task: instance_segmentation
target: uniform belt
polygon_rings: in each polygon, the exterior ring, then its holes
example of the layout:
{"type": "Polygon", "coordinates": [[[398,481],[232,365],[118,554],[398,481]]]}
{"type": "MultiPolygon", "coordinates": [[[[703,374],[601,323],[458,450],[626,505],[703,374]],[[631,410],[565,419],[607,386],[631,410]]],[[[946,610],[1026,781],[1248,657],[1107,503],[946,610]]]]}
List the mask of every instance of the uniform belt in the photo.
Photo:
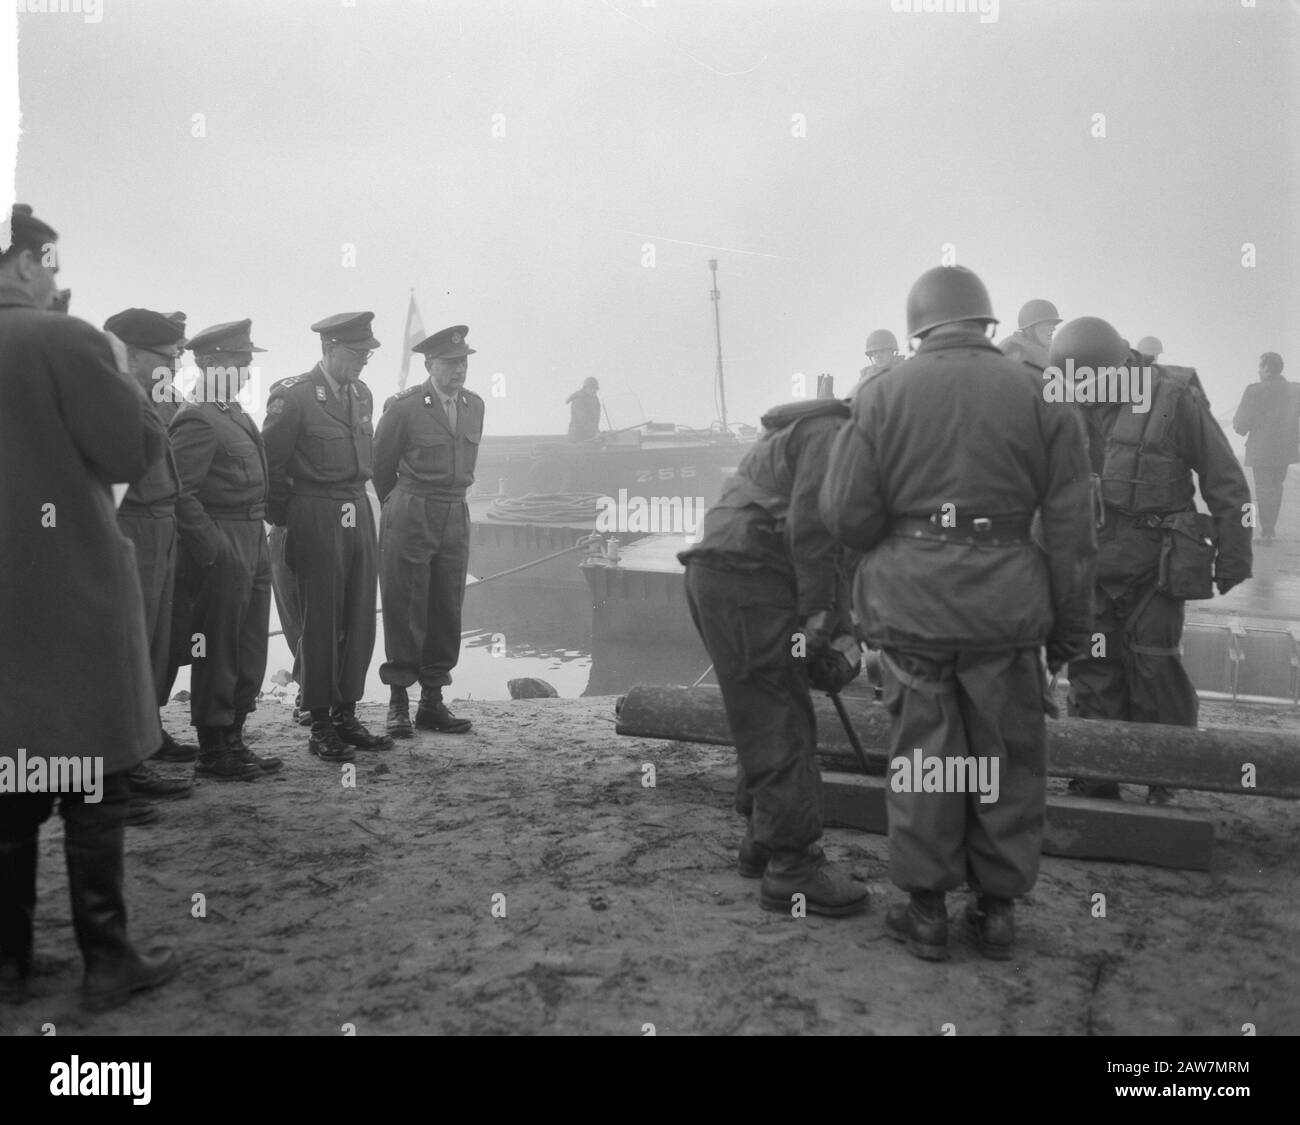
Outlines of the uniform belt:
{"type": "Polygon", "coordinates": [[[1031,520],[1021,517],[967,517],[955,518],[946,526],[938,513],[928,518],[918,517],[902,517],[894,520],[892,526],[894,533],[905,537],[941,539],[966,543],[997,545],[1030,542],[1031,520]]]}
{"type": "Polygon", "coordinates": [[[175,500],[159,501],[149,504],[144,504],[124,499],[118,510],[119,515],[159,519],[175,516],[175,500]]]}
{"type": "Polygon", "coordinates": [[[1165,519],[1170,515],[1175,513],[1147,513],[1136,515],[1123,512],[1107,507],[1105,511],[1105,520],[1107,524],[1118,524],[1123,523],[1130,526],[1157,529],[1161,528],[1165,519]]]}
{"type": "Polygon", "coordinates": [[[243,508],[230,508],[224,507],[218,508],[205,506],[204,510],[209,517],[215,520],[242,521],[264,520],[266,516],[266,506],[263,502],[243,508]]]}
{"type": "Polygon", "coordinates": [[[465,499],[468,489],[464,487],[458,489],[432,483],[404,478],[399,478],[395,488],[420,497],[451,502],[461,501],[465,499]]]}
{"type": "Polygon", "coordinates": [[[341,499],[351,499],[365,494],[365,482],[339,483],[332,484],[317,482],[295,480],[292,486],[291,494],[318,498],[341,499]]]}

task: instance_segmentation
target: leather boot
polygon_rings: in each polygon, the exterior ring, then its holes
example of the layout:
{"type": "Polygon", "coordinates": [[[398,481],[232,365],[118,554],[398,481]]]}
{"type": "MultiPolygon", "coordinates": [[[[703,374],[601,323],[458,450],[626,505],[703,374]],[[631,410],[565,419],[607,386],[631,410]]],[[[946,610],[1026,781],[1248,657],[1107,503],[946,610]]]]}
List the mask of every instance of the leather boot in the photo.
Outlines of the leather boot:
{"type": "Polygon", "coordinates": [[[967,905],[965,917],[967,931],[969,938],[983,956],[996,960],[1010,960],[1014,951],[1014,901],[1009,899],[980,894],[967,905]]]}
{"type": "Polygon", "coordinates": [[[185,798],[192,795],[193,788],[191,782],[181,779],[165,778],[145,762],[140,762],[127,773],[130,790],[133,795],[151,798],[185,798]]]}
{"type": "Polygon", "coordinates": [[[312,712],[312,723],[308,749],[314,755],[324,761],[333,763],[352,762],[355,756],[351,748],[341,740],[332,720],[328,709],[320,709],[312,712]]]}
{"type": "Polygon", "coordinates": [[[788,913],[794,907],[793,896],[798,893],[804,896],[804,906],[807,913],[829,916],[843,916],[860,912],[868,906],[869,890],[865,884],[852,878],[847,870],[828,861],[819,846],[814,844],[802,850],[773,849],[762,878],[760,901],[764,909],[788,913]]]}
{"type": "Polygon", "coordinates": [[[741,877],[753,879],[762,877],[772,853],[770,848],[755,841],[752,834],[752,825],[747,825],[746,831],[739,848],[737,868],[741,877]]]}
{"type": "Polygon", "coordinates": [[[146,956],[136,951],[127,937],[127,914],[124,900],[123,825],[127,786],[106,784],[103,801],[95,804],[78,801],[60,802],[65,824],[65,846],[74,929],[85,964],[82,992],[83,1006],[92,1011],[104,1011],[127,1002],[132,993],[160,985],[175,975],[179,966],[172,949],[159,949],[146,956]]]}
{"type": "Polygon", "coordinates": [[[886,919],[886,931],[891,938],[905,943],[909,952],[921,959],[938,961],[948,959],[948,925],[945,892],[912,892],[908,904],[898,904],[888,911],[886,919]]]}
{"type": "Polygon", "coordinates": [[[0,842],[0,997],[17,1002],[26,998],[32,963],[33,939],[33,924],[36,896],[38,837],[34,833],[30,838],[14,842],[0,842]]]}
{"type": "Polygon", "coordinates": [[[264,774],[270,774],[279,771],[284,763],[279,757],[258,755],[247,746],[242,737],[246,713],[236,712],[236,723],[227,730],[227,744],[234,759],[241,763],[254,765],[264,774]]]}
{"type": "Polygon", "coordinates": [[[454,716],[444,704],[440,689],[425,689],[422,693],[414,724],[416,728],[447,733],[467,733],[472,727],[471,721],[454,716]]]}
{"type": "Polygon", "coordinates": [[[198,749],[195,745],[178,743],[172,735],[164,729],[162,745],[152,756],[152,760],[167,762],[188,763],[197,760],[198,749]]]}
{"type": "Polygon", "coordinates": [[[310,727],[312,720],[311,711],[302,709],[302,692],[300,688],[296,695],[293,712],[293,719],[299,726],[310,727]]]}
{"type": "Polygon", "coordinates": [[[392,738],[386,735],[372,735],[355,715],[355,702],[341,704],[331,710],[331,718],[340,739],[344,743],[364,750],[381,751],[391,750],[394,744],[392,738]]]}
{"type": "Polygon", "coordinates": [[[386,731],[391,738],[411,739],[414,734],[409,711],[409,701],[406,687],[390,686],[390,701],[386,723],[386,731]]]}
{"type": "Polygon", "coordinates": [[[195,776],[218,781],[246,781],[259,779],[265,775],[260,766],[239,760],[229,744],[227,728],[215,726],[204,726],[199,728],[200,747],[195,776]]]}

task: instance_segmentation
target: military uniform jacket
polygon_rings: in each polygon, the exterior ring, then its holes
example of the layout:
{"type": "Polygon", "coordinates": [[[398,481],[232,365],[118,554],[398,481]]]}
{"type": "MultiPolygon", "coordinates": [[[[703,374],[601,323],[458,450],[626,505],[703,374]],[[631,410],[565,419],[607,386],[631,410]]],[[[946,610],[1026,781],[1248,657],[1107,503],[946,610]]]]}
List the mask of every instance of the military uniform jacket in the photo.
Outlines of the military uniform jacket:
{"type": "Polygon", "coordinates": [[[999,347],[1007,357],[1029,363],[1041,369],[1048,365],[1049,353],[1047,348],[1022,330],[1018,330],[1000,342],[999,347]]]}
{"type": "Polygon", "coordinates": [[[0,755],[12,757],[19,747],[30,756],[102,754],[106,774],[128,769],[156,749],[161,739],[139,577],[133,548],[118,527],[110,484],[138,480],[162,455],[167,440],[161,421],[136,382],[119,372],[106,336],[81,319],[36,308],[27,294],[11,283],[0,282],[0,527],[0,755]]]}
{"type": "Polygon", "coordinates": [[[472,483],[482,434],[485,406],[482,397],[462,387],[457,396],[457,426],[453,434],[440,399],[430,380],[392,396],[386,403],[375,434],[374,461],[374,484],[381,503],[397,485],[420,495],[449,500],[463,499],[472,483]]]}
{"type": "Polygon", "coordinates": [[[829,533],[818,511],[818,492],[825,475],[832,441],[844,422],[843,416],[825,415],[805,418],[778,430],[766,432],[745,455],[717,501],[704,516],[698,544],[677,556],[684,563],[693,559],[718,568],[748,571],[769,570],[790,578],[796,589],[798,614],[805,617],[821,610],[839,610],[847,618],[848,590],[843,580],[849,555],[829,533]]]}
{"type": "Polygon", "coordinates": [[[1096,547],[1090,501],[1091,477],[1082,422],[1072,404],[1046,403],[1040,370],[1007,358],[978,330],[923,340],[915,355],[863,386],[854,399],[851,419],[836,437],[820,497],[821,516],[834,536],[866,556],[858,570],[855,594],[866,637],[876,646],[940,652],[1037,646],[1052,638],[1081,649],[1089,636],[1096,547]],[[1023,526],[1040,511],[1045,550],[1022,536],[1000,545],[972,543],[969,537],[896,530],[896,521],[941,516],[947,510],[960,522],[983,518],[1023,526]]]}
{"type": "Polygon", "coordinates": [[[266,513],[267,475],[262,439],[256,425],[237,402],[205,402],[183,404],[172,420],[169,431],[181,481],[181,492],[177,502],[178,529],[182,542],[200,568],[216,562],[226,538],[213,522],[217,519],[263,519],[266,513]]]}
{"type": "Polygon", "coordinates": [[[363,486],[373,473],[373,396],[368,387],[360,381],[340,387],[337,396],[319,364],[310,372],[278,382],[271,388],[262,436],[265,447],[269,482],[268,519],[276,526],[287,523],[289,497],[294,492],[310,495],[331,495],[335,489],[341,499],[363,486]]]}
{"type": "MultiPolygon", "coordinates": [[[[180,490],[179,473],[169,439],[163,457],[156,462],[143,477],[129,487],[118,510],[119,514],[155,517],[159,518],[173,515],[180,490]]],[[[180,404],[164,400],[152,404],[163,425],[167,425],[178,409],[180,404]]]]}
{"type": "Polygon", "coordinates": [[[1245,462],[1246,466],[1283,467],[1300,462],[1300,387],[1278,374],[1248,386],[1233,420],[1233,427],[1238,434],[1247,436],[1245,462]]]}

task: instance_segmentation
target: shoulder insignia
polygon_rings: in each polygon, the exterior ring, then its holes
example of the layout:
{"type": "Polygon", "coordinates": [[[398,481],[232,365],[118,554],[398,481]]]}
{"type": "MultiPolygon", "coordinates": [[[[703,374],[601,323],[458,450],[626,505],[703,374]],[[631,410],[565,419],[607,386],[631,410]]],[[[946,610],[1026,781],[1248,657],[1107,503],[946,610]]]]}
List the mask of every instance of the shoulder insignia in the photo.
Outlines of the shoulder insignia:
{"type": "Polygon", "coordinates": [[[282,390],[290,388],[301,382],[304,376],[298,375],[281,379],[271,386],[271,394],[278,390],[282,390]]]}
{"type": "Polygon", "coordinates": [[[285,409],[285,403],[283,398],[275,397],[269,402],[267,409],[267,413],[271,415],[278,415],[283,413],[285,409]]]}
{"type": "Polygon", "coordinates": [[[318,385],[315,389],[315,397],[317,401],[322,402],[327,401],[327,396],[325,388],[318,385]]]}

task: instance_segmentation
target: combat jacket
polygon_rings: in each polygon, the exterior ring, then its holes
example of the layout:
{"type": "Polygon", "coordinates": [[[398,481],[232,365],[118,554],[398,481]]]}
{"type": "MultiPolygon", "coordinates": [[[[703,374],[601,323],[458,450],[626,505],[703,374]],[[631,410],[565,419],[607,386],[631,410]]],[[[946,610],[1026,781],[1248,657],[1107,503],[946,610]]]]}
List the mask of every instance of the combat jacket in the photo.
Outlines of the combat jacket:
{"type": "Polygon", "coordinates": [[[827,527],[842,543],[867,554],[856,574],[855,602],[867,640],[880,647],[944,652],[1036,646],[1050,640],[1081,652],[1090,634],[1095,541],[1090,502],[1091,479],[1082,424],[1073,405],[1047,403],[1040,370],[1005,357],[979,330],[924,339],[915,355],[863,386],[854,397],[851,419],[834,441],[819,506],[827,527]],[[1030,539],[1027,529],[1036,512],[1041,516],[1042,548],[1030,539]]]}
{"type": "Polygon", "coordinates": [[[849,559],[823,523],[818,508],[818,491],[824,477],[831,443],[845,420],[846,411],[807,416],[781,428],[767,430],[742,459],[734,475],[725,483],[721,496],[703,518],[698,544],[677,556],[683,564],[693,559],[717,568],[747,571],[768,570],[788,577],[796,588],[798,613],[805,617],[821,610],[848,611],[848,591],[844,577],[849,559]]]}
{"type": "Polygon", "coordinates": [[[1022,330],[1018,330],[1000,342],[999,347],[1007,357],[1029,363],[1041,370],[1048,365],[1049,352],[1047,348],[1022,330]]]}
{"type": "Polygon", "coordinates": [[[1245,462],[1246,466],[1283,467],[1300,462],[1300,387],[1278,374],[1248,386],[1233,420],[1233,426],[1238,434],[1246,436],[1245,462]]]}
{"type": "Polygon", "coordinates": [[[319,364],[312,371],[277,382],[270,391],[262,436],[265,448],[269,482],[268,518],[271,523],[283,526],[287,521],[290,494],[337,496],[345,499],[360,489],[373,473],[373,397],[368,387],[360,381],[340,386],[336,396],[319,364]]]}
{"type": "Polygon", "coordinates": [[[206,567],[216,562],[226,538],[216,526],[214,520],[262,520],[266,516],[267,474],[262,439],[256,425],[237,402],[214,402],[185,403],[173,418],[169,430],[182,488],[177,503],[178,534],[198,566],[206,567]]]}
{"type": "MultiPolygon", "coordinates": [[[[120,514],[161,518],[173,515],[180,488],[180,479],[173,452],[168,441],[163,457],[152,465],[147,473],[128,488],[118,509],[120,514]]],[[[153,403],[153,408],[165,426],[175,414],[176,404],[164,401],[153,403]]]]}
{"type": "Polygon", "coordinates": [[[445,500],[463,500],[472,482],[482,433],[485,407],[482,397],[463,388],[457,393],[457,424],[454,434],[431,378],[388,399],[376,430],[374,450],[374,485],[381,503],[397,485],[418,495],[445,500]]]}
{"type": "Polygon", "coordinates": [[[1164,516],[1195,509],[1194,472],[1204,501],[1215,521],[1219,547],[1214,576],[1238,582],[1251,576],[1251,529],[1246,518],[1251,498],[1243,470],[1210,409],[1194,369],[1144,363],[1136,351],[1130,353],[1127,364],[1151,369],[1149,410],[1138,413],[1130,402],[1081,407],[1088,430],[1091,462],[1100,479],[1104,507],[1097,580],[1116,594],[1154,578],[1158,567],[1163,534],[1155,524],[1164,516]]]}

